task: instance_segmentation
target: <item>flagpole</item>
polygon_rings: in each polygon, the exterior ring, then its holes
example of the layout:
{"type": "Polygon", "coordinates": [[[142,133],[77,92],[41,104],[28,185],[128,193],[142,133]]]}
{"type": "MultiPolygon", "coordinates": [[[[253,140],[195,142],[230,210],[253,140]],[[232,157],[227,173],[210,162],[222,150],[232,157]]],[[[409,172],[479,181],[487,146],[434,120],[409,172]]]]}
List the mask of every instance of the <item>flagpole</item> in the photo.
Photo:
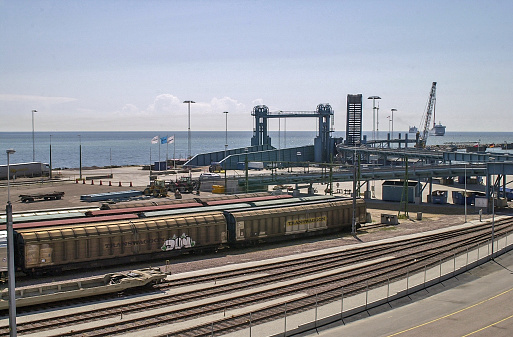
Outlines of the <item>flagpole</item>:
{"type": "Polygon", "coordinates": [[[159,134],[158,138],[159,148],[159,153],[158,160],[159,162],[158,167],[159,165],[158,169],[160,172],[161,164],[161,151],[160,153],[161,147],[161,139],[159,134]]]}
{"type": "Polygon", "coordinates": [[[168,159],[168,151],[169,137],[170,136],[166,135],[166,169],[167,171],[168,159]]]}
{"type": "Polygon", "coordinates": [[[176,144],[175,140],[175,136],[173,133],[173,153],[174,165],[174,169],[176,169],[176,158],[175,151],[176,147],[175,143],[176,144]]]}

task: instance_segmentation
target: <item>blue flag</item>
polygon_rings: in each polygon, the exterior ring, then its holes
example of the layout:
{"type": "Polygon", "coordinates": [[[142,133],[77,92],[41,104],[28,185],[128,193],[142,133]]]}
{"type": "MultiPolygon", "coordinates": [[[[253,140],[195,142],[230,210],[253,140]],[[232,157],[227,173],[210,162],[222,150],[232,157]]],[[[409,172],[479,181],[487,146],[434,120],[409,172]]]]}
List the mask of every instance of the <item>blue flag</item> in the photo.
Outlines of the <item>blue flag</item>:
{"type": "Polygon", "coordinates": [[[167,142],[167,137],[161,137],[160,142],[161,140],[161,144],[166,144],[167,142]]]}

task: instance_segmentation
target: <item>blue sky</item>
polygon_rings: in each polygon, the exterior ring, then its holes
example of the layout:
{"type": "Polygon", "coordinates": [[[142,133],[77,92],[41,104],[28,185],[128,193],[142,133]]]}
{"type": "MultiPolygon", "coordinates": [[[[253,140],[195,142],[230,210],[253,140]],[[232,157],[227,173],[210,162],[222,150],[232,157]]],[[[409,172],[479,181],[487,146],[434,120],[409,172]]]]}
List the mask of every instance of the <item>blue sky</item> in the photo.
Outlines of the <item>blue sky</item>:
{"type": "MultiPolygon", "coordinates": [[[[335,111],[335,131],[345,131],[347,94],[364,94],[363,130],[372,130],[372,102],[366,98],[374,94],[381,97],[379,114],[380,130],[387,131],[389,110],[395,107],[394,130],[407,130],[409,125],[419,126],[433,81],[438,81],[436,119],[447,126],[447,131],[512,131],[513,121],[510,102],[513,91],[513,1],[243,1],[0,1],[0,131],[31,131],[31,109],[39,110],[35,117],[36,131],[81,131],[128,130],[187,131],[187,106],[183,100],[194,100],[196,104],[191,105],[191,130],[225,130],[224,111],[228,111],[228,130],[253,130],[252,108],[263,103],[273,111],[313,111],[319,103],[330,103],[335,111]]],[[[316,130],[316,120],[289,119],[286,130],[316,130]]],[[[278,130],[278,120],[272,120],[269,129],[278,130]]]]}

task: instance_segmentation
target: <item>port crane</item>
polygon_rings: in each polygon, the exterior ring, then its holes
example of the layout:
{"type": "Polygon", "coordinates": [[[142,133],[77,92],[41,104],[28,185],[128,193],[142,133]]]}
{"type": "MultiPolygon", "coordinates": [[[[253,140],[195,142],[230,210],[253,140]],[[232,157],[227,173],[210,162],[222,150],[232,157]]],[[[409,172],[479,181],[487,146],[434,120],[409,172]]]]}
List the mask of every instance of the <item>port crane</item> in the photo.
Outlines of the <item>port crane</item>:
{"type": "Polygon", "coordinates": [[[426,109],[422,119],[423,120],[422,125],[422,134],[420,134],[420,131],[417,131],[416,139],[416,143],[415,147],[420,148],[425,148],[430,129],[429,130],[431,120],[431,116],[432,116],[436,101],[436,86],[437,82],[433,82],[432,85],[426,109]]]}

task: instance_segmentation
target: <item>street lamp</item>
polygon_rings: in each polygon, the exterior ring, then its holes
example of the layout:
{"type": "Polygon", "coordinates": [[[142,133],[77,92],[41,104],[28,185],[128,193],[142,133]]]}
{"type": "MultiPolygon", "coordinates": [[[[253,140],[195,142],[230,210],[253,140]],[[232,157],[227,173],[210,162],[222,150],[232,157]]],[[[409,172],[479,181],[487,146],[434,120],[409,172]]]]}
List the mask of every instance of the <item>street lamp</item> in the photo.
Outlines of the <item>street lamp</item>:
{"type": "Polygon", "coordinates": [[[9,322],[10,336],[17,336],[16,321],[16,313],[15,290],[15,280],[14,257],[14,236],[13,231],[12,208],[10,200],[10,155],[15,153],[15,149],[6,149],[7,159],[7,184],[8,196],[6,209],[7,223],[6,227],[7,231],[8,265],[8,284],[9,306],[9,322]]]}
{"type": "Polygon", "coordinates": [[[390,129],[391,121],[391,116],[387,116],[387,118],[389,122],[388,125],[389,123],[388,138],[388,147],[389,149],[391,145],[390,144],[391,139],[392,141],[390,129]]]}
{"type": "Polygon", "coordinates": [[[226,159],[227,153],[228,144],[227,139],[227,133],[228,125],[227,123],[228,111],[224,111],[223,113],[225,114],[225,151],[224,156],[226,159]]]}
{"type": "Polygon", "coordinates": [[[49,156],[49,164],[50,168],[49,173],[49,178],[52,179],[52,135],[50,135],[50,139],[49,156]]]}
{"type": "Polygon", "coordinates": [[[34,127],[34,113],[38,112],[36,111],[38,110],[32,110],[32,134],[33,150],[33,162],[35,162],[35,144],[34,127]]]}
{"type": "Polygon", "coordinates": [[[191,103],[195,103],[197,102],[190,100],[189,100],[182,102],[188,104],[188,158],[190,158],[191,154],[191,137],[190,120],[190,105],[191,103]]]}
{"type": "Polygon", "coordinates": [[[394,111],[397,111],[397,109],[393,108],[391,110],[391,114],[392,118],[391,121],[392,125],[391,134],[391,139],[393,139],[393,134],[394,132],[393,129],[394,131],[393,126],[393,122],[394,118],[393,117],[394,111]]]}
{"type": "Polygon", "coordinates": [[[370,99],[372,99],[373,103],[373,132],[372,137],[373,135],[373,140],[376,140],[375,128],[376,120],[376,111],[375,100],[378,100],[382,98],[378,96],[371,96],[367,98],[370,99]]]}
{"type": "Polygon", "coordinates": [[[81,139],[81,135],[78,135],[79,139],[79,168],[80,180],[82,180],[82,150],[81,139]]]}

